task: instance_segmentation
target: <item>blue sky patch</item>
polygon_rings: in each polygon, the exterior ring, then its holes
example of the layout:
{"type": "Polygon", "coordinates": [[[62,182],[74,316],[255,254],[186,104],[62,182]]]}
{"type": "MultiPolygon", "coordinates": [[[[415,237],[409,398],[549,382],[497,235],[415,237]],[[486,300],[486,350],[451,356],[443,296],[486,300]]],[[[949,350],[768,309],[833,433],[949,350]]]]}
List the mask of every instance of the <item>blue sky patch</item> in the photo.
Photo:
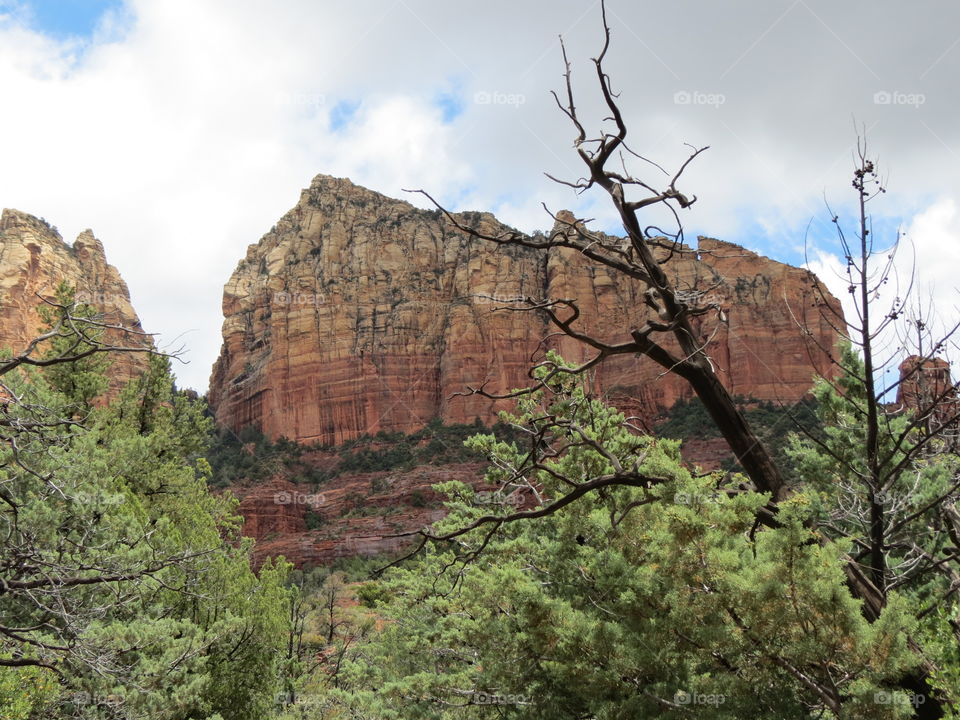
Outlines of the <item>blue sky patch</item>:
{"type": "Polygon", "coordinates": [[[442,117],[442,121],[447,124],[452,122],[464,112],[464,102],[462,97],[454,91],[449,92],[443,92],[434,97],[433,104],[441,110],[442,117]]]}
{"type": "Polygon", "coordinates": [[[9,11],[17,18],[22,18],[31,29],[57,39],[80,38],[90,38],[104,14],[111,10],[122,9],[124,0],[0,0],[0,11],[9,11]]]}
{"type": "Polygon", "coordinates": [[[432,105],[441,111],[441,119],[444,124],[450,124],[464,113],[466,103],[464,98],[462,77],[452,76],[447,78],[442,89],[438,89],[433,95],[430,101],[432,105]]]}
{"type": "Polygon", "coordinates": [[[355,115],[360,106],[361,102],[357,101],[342,100],[333,107],[330,112],[330,126],[333,131],[338,131],[348,125],[355,115]]]}

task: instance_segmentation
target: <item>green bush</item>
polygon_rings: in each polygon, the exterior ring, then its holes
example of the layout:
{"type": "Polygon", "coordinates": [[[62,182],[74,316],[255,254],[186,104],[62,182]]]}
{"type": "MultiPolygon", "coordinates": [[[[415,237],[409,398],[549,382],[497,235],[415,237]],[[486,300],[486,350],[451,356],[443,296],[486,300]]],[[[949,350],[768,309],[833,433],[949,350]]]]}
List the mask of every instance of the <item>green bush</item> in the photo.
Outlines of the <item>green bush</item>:
{"type": "Polygon", "coordinates": [[[305,513],[304,519],[307,530],[315,530],[323,526],[327,522],[323,516],[323,515],[309,508],[305,513]]]}
{"type": "Polygon", "coordinates": [[[377,582],[369,582],[362,585],[357,589],[356,594],[357,599],[362,606],[369,608],[375,608],[379,605],[388,602],[390,598],[390,594],[384,584],[377,582]]]}

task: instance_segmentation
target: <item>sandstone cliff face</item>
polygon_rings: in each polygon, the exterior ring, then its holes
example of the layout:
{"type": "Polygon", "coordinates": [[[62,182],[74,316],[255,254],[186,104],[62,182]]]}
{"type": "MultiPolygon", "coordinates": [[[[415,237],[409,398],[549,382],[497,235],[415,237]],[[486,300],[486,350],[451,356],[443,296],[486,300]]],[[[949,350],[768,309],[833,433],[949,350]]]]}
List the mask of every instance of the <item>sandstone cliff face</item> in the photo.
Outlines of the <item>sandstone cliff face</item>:
{"type": "MultiPolygon", "coordinates": [[[[80,234],[72,246],[67,245],[56,230],[44,221],[15,210],[5,209],[0,217],[0,349],[21,353],[38,334],[42,325],[37,309],[43,298],[53,299],[60,281],[65,281],[76,289],[76,300],[98,309],[104,322],[140,331],[140,322],[130,302],[128,289],[116,268],[107,263],[103,246],[88,229],[80,234]]],[[[110,373],[111,391],[115,391],[131,378],[145,369],[147,361],[146,355],[135,353],[119,353],[113,356],[110,373]]],[[[135,340],[139,343],[149,343],[149,338],[136,338],[124,333],[109,330],[104,337],[105,342],[131,344],[135,340]]]]}
{"type": "MultiPolygon", "coordinates": [[[[573,250],[555,249],[547,253],[471,240],[439,216],[338,179],[320,175],[302,194],[299,203],[241,259],[224,292],[223,346],[211,378],[210,400],[219,422],[237,429],[254,424],[270,437],[335,444],[381,430],[410,432],[437,416],[448,422],[490,421],[506,403],[456,395],[473,386],[501,392],[524,385],[531,360],[546,347],[557,348],[569,361],[590,358],[589,349],[570,339],[552,336],[553,329],[541,316],[501,309],[514,297],[575,299],[582,312],[580,327],[608,341],[625,341],[650,311],[642,302],[644,287],[605,268],[594,266],[573,250]]],[[[679,287],[708,293],[727,310],[728,324],[705,318],[701,329],[723,380],[732,392],[765,400],[796,401],[809,389],[815,370],[828,371],[826,356],[804,341],[801,324],[823,348],[833,347],[834,332],[820,317],[807,272],[776,262],[729,243],[701,237],[697,253],[686,253],[667,264],[679,287]]],[[[601,365],[595,386],[623,410],[649,418],[691,392],[683,383],[644,358],[621,356],[601,365]]],[[[507,230],[489,214],[462,213],[457,220],[491,233],[507,230]]]]}

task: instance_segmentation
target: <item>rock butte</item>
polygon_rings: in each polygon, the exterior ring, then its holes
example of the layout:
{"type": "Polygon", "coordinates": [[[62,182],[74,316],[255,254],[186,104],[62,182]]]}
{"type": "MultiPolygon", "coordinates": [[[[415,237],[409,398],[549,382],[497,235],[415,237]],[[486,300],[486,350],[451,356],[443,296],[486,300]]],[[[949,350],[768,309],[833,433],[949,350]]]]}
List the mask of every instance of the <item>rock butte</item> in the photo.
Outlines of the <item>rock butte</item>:
{"type": "MultiPolygon", "coordinates": [[[[581,310],[580,327],[607,341],[625,342],[651,311],[642,301],[645,287],[568,249],[554,248],[547,252],[474,240],[452,226],[439,212],[424,210],[336,178],[318,175],[293,208],[242,259],[223,290],[223,345],[211,377],[209,398],[219,423],[238,429],[253,424],[270,437],[335,445],[378,430],[412,432],[436,416],[447,422],[490,421],[511,403],[461,394],[470,386],[501,392],[525,385],[531,361],[548,348],[556,348],[570,361],[590,358],[589,348],[555,333],[543,316],[502,309],[514,297],[575,299],[581,310]]],[[[727,311],[728,324],[706,315],[699,326],[722,379],[733,394],[792,403],[809,391],[815,372],[830,370],[825,349],[834,347],[836,333],[822,317],[809,272],[777,262],[730,243],[701,237],[696,250],[677,254],[665,264],[680,289],[708,294],[727,311]]],[[[623,356],[605,361],[595,375],[595,389],[624,411],[649,419],[691,393],[686,385],[645,358],[623,356]]],[[[488,213],[457,213],[458,222],[494,234],[510,230],[488,213]]]]}
{"type": "MultiPolygon", "coordinates": [[[[83,231],[71,246],[67,245],[56,230],[43,220],[16,210],[4,209],[0,218],[0,347],[5,351],[22,352],[39,333],[42,325],[37,309],[44,299],[54,299],[58,283],[65,281],[76,290],[76,299],[97,309],[104,322],[142,332],[140,321],[130,302],[128,288],[116,268],[107,263],[103,246],[90,230],[83,231]]],[[[110,393],[114,393],[129,380],[145,370],[148,362],[145,353],[113,353],[110,373],[110,393]]],[[[107,330],[104,338],[106,342],[130,345],[133,339],[128,333],[107,330]]],[[[150,345],[149,337],[144,336],[140,341],[150,345]]]]}
{"type": "MultiPolygon", "coordinates": [[[[237,429],[253,424],[271,437],[334,445],[382,430],[412,432],[436,416],[448,423],[492,420],[512,403],[459,394],[472,385],[498,392],[525,385],[531,361],[551,347],[575,362],[591,357],[586,347],[556,334],[544,317],[502,309],[515,297],[575,299],[582,312],[580,327],[607,341],[622,341],[649,316],[640,285],[563,248],[543,252],[473,240],[434,213],[322,174],[303,192],[299,203],[241,259],[223,294],[223,346],[212,375],[209,397],[219,422],[237,429]]],[[[688,249],[665,264],[680,289],[707,293],[727,311],[728,324],[706,317],[699,327],[724,382],[733,393],[762,400],[796,401],[809,390],[815,372],[830,371],[829,357],[820,349],[832,347],[836,333],[821,317],[810,274],[725,242],[700,237],[696,253],[688,249]]],[[[429,487],[451,478],[482,488],[483,465],[468,463],[403,471],[343,474],[316,490],[278,478],[262,484],[243,484],[229,489],[241,499],[245,535],[257,538],[256,559],[282,554],[299,566],[326,564],[342,556],[394,553],[408,544],[407,534],[441,517],[429,487]],[[321,526],[308,531],[307,512],[321,526]]],[[[0,220],[0,346],[21,350],[39,329],[38,294],[49,298],[64,279],[112,322],[139,329],[124,281],[105,260],[102,244],[87,230],[70,248],[48,223],[8,209],[0,220]]],[[[623,357],[605,362],[595,374],[594,389],[623,410],[649,420],[691,392],[683,383],[644,358],[623,357]]],[[[112,390],[144,368],[145,355],[123,354],[114,359],[112,390]]],[[[458,221],[493,234],[509,230],[488,213],[459,213],[458,221]]],[[[712,438],[694,447],[698,462],[726,452],[712,438]]]]}

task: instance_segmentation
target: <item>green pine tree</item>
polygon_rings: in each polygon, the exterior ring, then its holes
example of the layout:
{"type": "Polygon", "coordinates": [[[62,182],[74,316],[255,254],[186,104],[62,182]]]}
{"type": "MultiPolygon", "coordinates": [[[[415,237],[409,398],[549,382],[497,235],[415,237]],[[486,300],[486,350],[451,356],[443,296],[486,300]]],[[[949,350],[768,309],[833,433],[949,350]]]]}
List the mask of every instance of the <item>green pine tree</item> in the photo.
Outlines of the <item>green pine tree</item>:
{"type": "MultiPolygon", "coordinates": [[[[385,628],[348,666],[339,700],[354,718],[595,718],[599,720],[688,717],[733,718],[898,718],[912,715],[908,699],[887,687],[917,661],[906,641],[915,624],[904,598],[894,592],[880,621],[870,624],[844,583],[844,544],[818,544],[807,523],[814,501],[802,493],[781,505],[779,528],[758,529],[755,518],[767,497],[737,489],[738,479],[717,474],[695,477],[681,465],[677,442],[638,436],[620,413],[587,396],[575,381],[563,380],[520,401],[519,414],[504,420],[527,430],[530,444],[523,447],[484,435],[469,442],[493,460],[487,479],[507,496],[516,491],[540,494],[535,505],[543,508],[582,484],[631,468],[648,483],[606,486],[535,520],[486,523],[447,542],[428,544],[418,563],[390,572],[378,611],[386,616],[385,628]]],[[[510,503],[493,507],[466,485],[447,482],[450,515],[434,527],[434,535],[456,534],[485,515],[508,516],[516,511],[510,503]]]]}

